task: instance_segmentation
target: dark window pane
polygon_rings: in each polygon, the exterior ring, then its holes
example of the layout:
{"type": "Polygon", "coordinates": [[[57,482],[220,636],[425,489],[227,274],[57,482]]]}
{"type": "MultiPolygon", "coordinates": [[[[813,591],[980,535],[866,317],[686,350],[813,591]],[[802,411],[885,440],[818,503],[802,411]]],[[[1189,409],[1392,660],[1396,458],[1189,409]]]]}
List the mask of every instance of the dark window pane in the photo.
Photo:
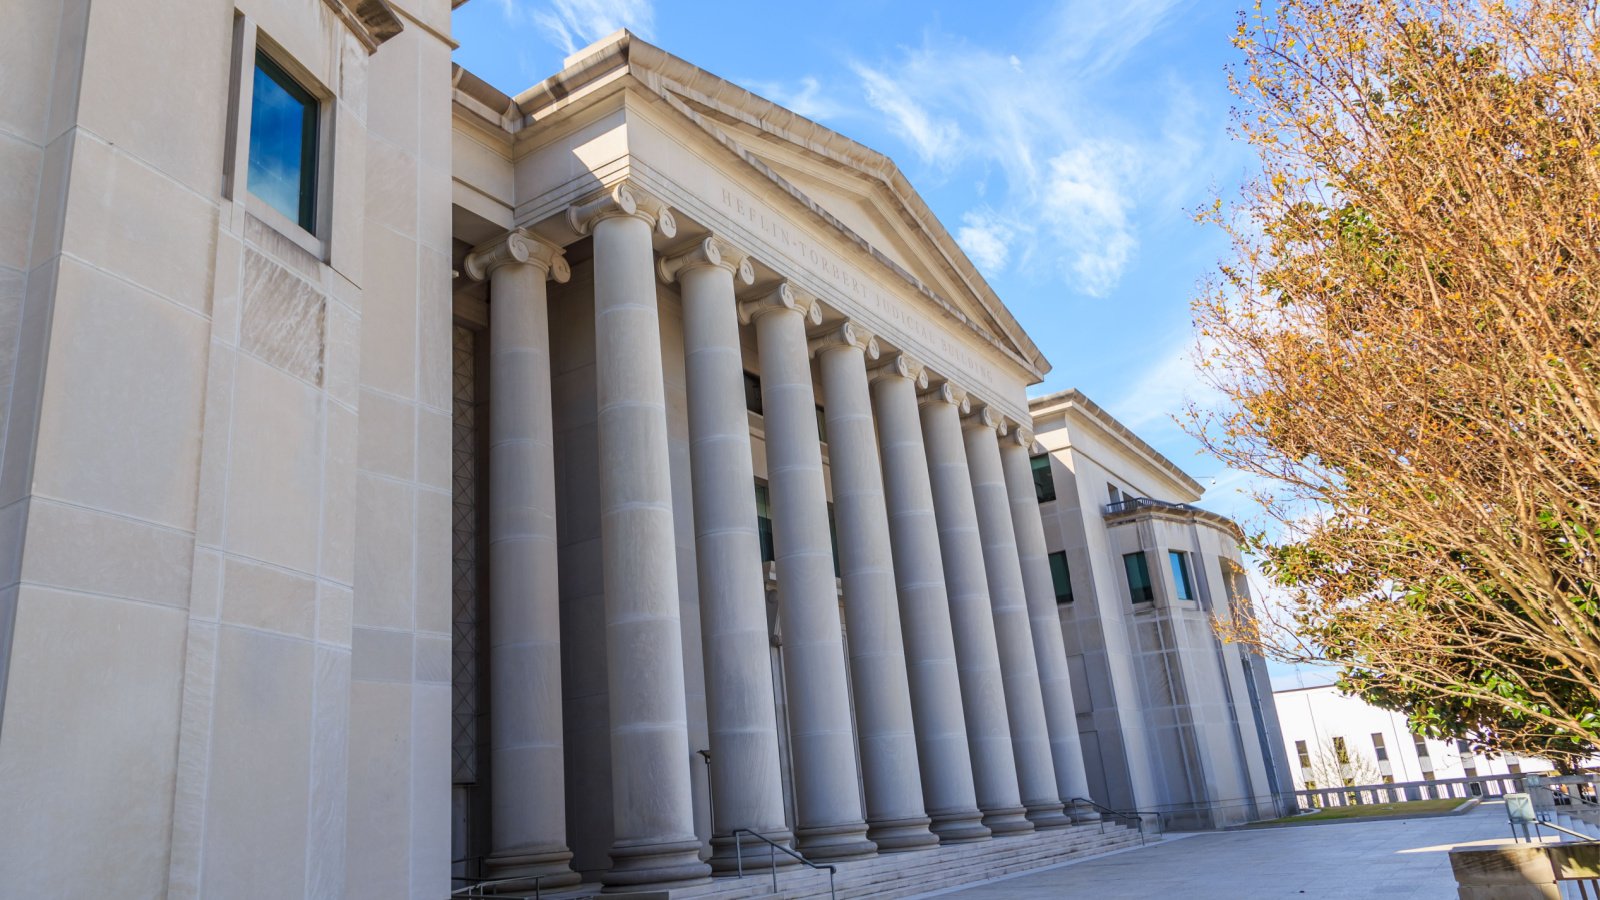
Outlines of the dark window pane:
{"type": "Polygon", "coordinates": [[[1132,602],[1151,602],[1154,598],[1146,558],[1143,551],[1124,555],[1125,568],[1129,584],[1132,602]]]}
{"type": "Polygon", "coordinates": [[[829,503],[827,507],[829,531],[835,578],[842,577],[841,571],[836,523],[833,504],[829,503]]]}
{"type": "Polygon", "coordinates": [[[1057,499],[1049,455],[1045,454],[1031,458],[1032,469],[1037,500],[1041,503],[1057,499]]]}
{"type": "Polygon", "coordinates": [[[816,409],[816,420],[818,433],[820,442],[825,444],[828,440],[824,410],[820,405],[816,409]]]}
{"type": "Polygon", "coordinates": [[[1169,551],[1169,560],[1173,576],[1177,599],[1186,601],[1195,599],[1195,597],[1190,578],[1189,567],[1187,563],[1186,554],[1176,551],[1169,551]]]}
{"type": "Polygon", "coordinates": [[[758,480],[755,486],[755,491],[758,522],[758,535],[762,562],[770,562],[775,559],[769,493],[767,485],[758,480]]]}
{"type": "Polygon", "coordinates": [[[258,51],[252,94],[248,182],[249,190],[273,208],[309,231],[314,230],[317,132],[317,104],[314,98],[265,54],[258,51]]]}
{"type": "Polygon", "coordinates": [[[1059,552],[1049,553],[1049,560],[1055,593],[1058,604],[1070,604],[1074,601],[1067,558],[1065,552],[1059,552]]]}
{"type": "Polygon", "coordinates": [[[764,409],[762,401],[759,377],[749,372],[744,372],[744,387],[747,410],[758,415],[762,415],[764,409]]]}

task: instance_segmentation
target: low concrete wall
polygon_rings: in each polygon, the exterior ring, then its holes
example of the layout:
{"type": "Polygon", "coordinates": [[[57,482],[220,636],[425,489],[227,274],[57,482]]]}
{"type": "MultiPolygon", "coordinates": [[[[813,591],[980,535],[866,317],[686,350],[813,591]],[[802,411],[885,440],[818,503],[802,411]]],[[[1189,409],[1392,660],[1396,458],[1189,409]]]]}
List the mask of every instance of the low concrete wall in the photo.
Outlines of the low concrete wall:
{"type": "Polygon", "coordinates": [[[1591,882],[1600,877],[1600,843],[1572,843],[1568,844],[1518,844],[1492,848],[1455,850],[1451,852],[1451,863],[1458,889],[1459,900],[1561,900],[1560,882],[1586,880],[1591,882]]]}

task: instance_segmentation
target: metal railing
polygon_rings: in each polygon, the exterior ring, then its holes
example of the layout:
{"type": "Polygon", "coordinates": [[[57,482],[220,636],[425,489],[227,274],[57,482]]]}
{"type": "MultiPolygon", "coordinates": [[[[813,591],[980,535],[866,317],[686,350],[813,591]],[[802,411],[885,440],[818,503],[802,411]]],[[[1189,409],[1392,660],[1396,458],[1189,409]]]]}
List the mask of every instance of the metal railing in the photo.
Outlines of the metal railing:
{"type": "Polygon", "coordinates": [[[1493,798],[1524,790],[1523,775],[1518,774],[1476,776],[1441,780],[1341,786],[1296,790],[1293,795],[1302,810],[1385,803],[1401,803],[1417,800],[1493,798]]]}
{"type": "Polygon", "coordinates": [[[452,881],[471,881],[475,882],[464,887],[452,890],[450,897],[462,900],[542,900],[542,880],[547,875],[537,874],[536,875],[502,879],[477,881],[473,879],[453,876],[452,881]],[[534,881],[534,892],[531,896],[524,893],[505,893],[487,890],[496,886],[515,883],[524,885],[530,876],[534,881]]]}
{"type": "Polygon", "coordinates": [[[1104,834],[1104,824],[1107,817],[1132,823],[1136,827],[1140,837],[1141,847],[1147,843],[1147,833],[1144,826],[1144,817],[1149,816],[1153,817],[1156,825],[1155,832],[1160,834],[1162,818],[1160,813],[1139,810],[1125,811],[1111,809],[1086,798],[1076,797],[1068,801],[1073,807],[1082,804],[1090,807],[1101,813],[1101,833],[1104,834]]]}
{"type": "Polygon", "coordinates": [[[768,845],[769,849],[769,863],[774,894],[778,891],[776,853],[780,851],[805,866],[813,870],[826,870],[829,875],[830,899],[835,897],[835,877],[837,869],[832,865],[814,863],[788,847],[782,845],[759,833],[746,828],[739,828],[732,832],[735,841],[737,876],[741,878],[745,876],[742,854],[742,835],[749,835],[768,845]]]}
{"type": "Polygon", "coordinates": [[[1183,511],[1200,511],[1198,507],[1186,504],[1163,501],[1145,497],[1129,497],[1119,501],[1108,503],[1103,506],[1103,514],[1107,516],[1149,508],[1169,509],[1183,511]]]}

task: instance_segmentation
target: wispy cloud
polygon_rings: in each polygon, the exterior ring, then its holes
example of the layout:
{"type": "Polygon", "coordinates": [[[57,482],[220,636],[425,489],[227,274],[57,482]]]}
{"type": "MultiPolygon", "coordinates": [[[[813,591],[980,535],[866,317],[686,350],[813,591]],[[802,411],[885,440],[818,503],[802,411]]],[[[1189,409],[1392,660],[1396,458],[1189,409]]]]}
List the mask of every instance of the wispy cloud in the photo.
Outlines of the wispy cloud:
{"type": "Polygon", "coordinates": [[[802,77],[793,85],[781,82],[746,79],[735,79],[745,88],[797,114],[816,121],[834,120],[850,115],[851,109],[836,96],[824,90],[820,80],[814,76],[807,75],[802,77]]]}
{"type": "Polygon", "coordinates": [[[653,34],[654,10],[652,0],[536,0],[497,0],[508,23],[514,25],[530,22],[537,26],[551,43],[561,48],[569,55],[596,40],[623,28],[628,28],[646,39],[653,34]]]}
{"type": "Polygon", "coordinates": [[[1120,67],[1189,0],[1064,0],[1041,22],[1035,46],[1023,49],[978,46],[962,38],[929,31],[920,46],[902,49],[896,57],[851,65],[865,98],[935,177],[946,177],[968,162],[1004,179],[1002,190],[989,189],[987,173],[979,183],[984,205],[966,214],[956,239],[989,275],[1013,268],[1040,267],[1044,275],[1066,278],[1079,293],[1102,297],[1113,290],[1138,251],[1141,205],[1185,195],[1195,159],[1204,152],[1193,96],[1181,85],[1171,85],[1136,110],[1119,106],[1115,95],[1130,75],[1120,67]]]}

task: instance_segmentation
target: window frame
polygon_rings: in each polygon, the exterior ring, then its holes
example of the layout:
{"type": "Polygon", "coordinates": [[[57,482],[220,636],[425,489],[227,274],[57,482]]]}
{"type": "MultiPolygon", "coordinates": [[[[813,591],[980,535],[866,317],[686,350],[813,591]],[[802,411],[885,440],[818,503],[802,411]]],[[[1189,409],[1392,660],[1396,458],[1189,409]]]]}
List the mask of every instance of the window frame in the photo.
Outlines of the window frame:
{"type": "Polygon", "coordinates": [[[1194,602],[1198,600],[1189,553],[1176,550],[1169,550],[1168,554],[1170,570],[1174,580],[1174,595],[1176,600],[1186,602],[1194,602]]]}
{"type": "Polygon", "coordinates": [[[758,550],[763,564],[775,561],[775,543],[773,539],[771,509],[770,489],[767,481],[758,477],[754,479],[753,491],[756,504],[758,550]],[[765,506],[766,515],[762,514],[765,506]]]}
{"type": "Polygon", "coordinates": [[[1034,485],[1036,500],[1040,504],[1058,499],[1058,495],[1053,474],[1053,466],[1050,453],[1045,453],[1030,457],[1030,468],[1034,485]]]}
{"type": "MultiPolygon", "coordinates": [[[[253,165],[258,120],[254,114],[258,81],[263,75],[292,99],[301,105],[300,124],[298,207],[296,216],[290,219],[301,229],[315,236],[320,213],[319,190],[320,179],[319,152],[323,138],[321,124],[322,101],[285,68],[268,48],[258,42],[255,49],[251,100],[252,116],[248,140],[252,149],[248,151],[253,165]]],[[[245,190],[250,192],[253,199],[264,203],[284,217],[289,218],[284,212],[250,187],[251,173],[248,167],[245,173],[245,190]]]]}
{"type": "Polygon", "coordinates": [[[1058,606],[1071,605],[1075,600],[1072,587],[1070,565],[1065,551],[1056,551],[1048,554],[1047,558],[1050,566],[1055,595],[1058,606]],[[1058,578],[1056,564],[1058,560],[1060,564],[1060,574],[1058,578]]]}
{"type": "Polygon", "coordinates": [[[1146,551],[1140,550],[1123,555],[1124,571],[1128,586],[1130,601],[1135,604],[1146,603],[1153,603],[1155,599],[1155,589],[1149,569],[1146,551]],[[1133,570],[1136,561],[1141,572],[1143,583],[1142,597],[1137,594],[1134,583],[1133,570]]]}

